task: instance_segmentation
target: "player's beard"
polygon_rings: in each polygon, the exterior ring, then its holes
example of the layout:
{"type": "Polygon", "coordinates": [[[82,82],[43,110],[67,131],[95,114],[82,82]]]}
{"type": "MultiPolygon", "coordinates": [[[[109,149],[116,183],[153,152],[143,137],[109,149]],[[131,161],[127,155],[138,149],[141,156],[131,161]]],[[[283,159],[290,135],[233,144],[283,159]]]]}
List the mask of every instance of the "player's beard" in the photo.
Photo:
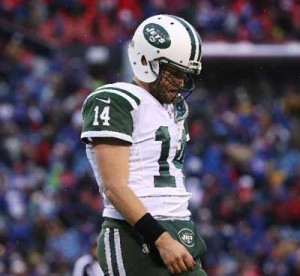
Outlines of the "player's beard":
{"type": "Polygon", "coordinates": [[[176,102],[181,98],[180,93],[181,89],[175,86],[166,78],[161,74],[155,82],[149,84],[150,92],[160,103],[165,104],[170,104],[176,102]]]}

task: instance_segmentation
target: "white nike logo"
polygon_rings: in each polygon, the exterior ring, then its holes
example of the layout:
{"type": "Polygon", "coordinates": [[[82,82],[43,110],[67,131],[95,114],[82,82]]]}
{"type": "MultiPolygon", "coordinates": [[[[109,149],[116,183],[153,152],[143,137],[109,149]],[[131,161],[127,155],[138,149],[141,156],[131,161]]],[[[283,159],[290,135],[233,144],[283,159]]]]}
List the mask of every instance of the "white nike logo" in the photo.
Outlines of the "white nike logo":
{"type": "Polygon", "coordinates": [[[96,99],[103,102],[107,104],[110,104],[111,103],[111,99],[109,98],[105,99],[97,98],[96,99]]]}

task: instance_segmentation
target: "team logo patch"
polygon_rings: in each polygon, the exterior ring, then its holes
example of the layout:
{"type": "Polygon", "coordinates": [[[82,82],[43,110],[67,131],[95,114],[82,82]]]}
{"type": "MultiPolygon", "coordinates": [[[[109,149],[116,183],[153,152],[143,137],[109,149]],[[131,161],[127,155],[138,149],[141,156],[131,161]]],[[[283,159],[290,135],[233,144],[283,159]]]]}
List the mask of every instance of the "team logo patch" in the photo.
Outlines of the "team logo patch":
{"type": "Polygon", "coordinates": [[[160,49],[165,49],[169,47],[171,43],[170,37],[168,33],[163,27],[159,25],[154,23],[151,23],[146,25],[145,26],[143,31],[145,39],[151,44],[151,45],[160,49]]]}
{"type": "Polygon", "coordinates": [[[150,252],[150,248],[145,242],[143,245],[142,252],[146,254],[149,254],[150,252]]]}
{"type": "Polygon", "coordinates": [[[187,228],[185,228],[181,229],[178,233],[178,235],[182,243],[188,247],[193,247],[194,245],[194,234],[192,230],[191,232],[191,230],[187,228]]]}

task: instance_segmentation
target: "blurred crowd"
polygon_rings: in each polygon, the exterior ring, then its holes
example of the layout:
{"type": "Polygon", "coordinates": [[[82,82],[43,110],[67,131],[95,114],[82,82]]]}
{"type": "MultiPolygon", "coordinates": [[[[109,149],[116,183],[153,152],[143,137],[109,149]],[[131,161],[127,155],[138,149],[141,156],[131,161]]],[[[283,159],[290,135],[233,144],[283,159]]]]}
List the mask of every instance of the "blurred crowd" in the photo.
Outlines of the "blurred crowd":
{"type": "MultiPolygon", "coordinates": [[[[190,105],[190,116],[189,127],[191,140],[186,152],[185,172],[188,190],[192,192],[190,207],[200,231],[208,245],[208,252],[202,262],[210,276],[300,275],[300,91],[299,78],[293,79],[286,77],[278,80],[267,74],[258,79],[249,72],[247,83],[225,78],[212,72],[206,72],[205,63],[203,71],[206,75],[211,74],[219,85],[209,85],[204,78],[198,80],[197,89],[188,100],[190,105]]],[[[89,238],[99,231],[101,224],[102,200],[85,154],[85,146],[80,142],[81,120],[81,107],[85,98],[94,88],[116,77],[104,75],[100,78],[92,75],[88,64],[78,57],[69,56],[66,52],[57,51],[50,57],[43,57],[25,48],[17,34],[8,41],[0,40],[0,275],[70,275],[75,260],[89,250],[89,238]]],[[[52,43],[99,43],[107,45],[128,39],[139,20],[154,13],[167,12],[183,16],[198,26],[204,40],[230,40],[243,39],[259,42],[274,42],[299,39],[300,25],[300,2],[295,0],[267,1],[171,1],[122,1],[112,0],[16,1],[2,0],[0,4],[0,23],[11,22],[20,31],[26,27],[26,32],[33,32],[52,43]]]]}
{"type": "Polygon", "coordinates": [[[28,1],[14,0],[1,0],[0,5],[0,16],[2,23],[7,23],[10,27],[15,26],[29,33],[39,36],[50,43],[57,44],[83,43],[88,44],[101,43],[105,45],[125,41],[131,37],[139,22],[149,16],[161,13],[170,13],[179,15],[186,19],[200,31],[203,39],[212,41],[227,40],[233,41],[272,42],[282,42],[288,40],[300,40],[300,0],[274,0],[270,1],[252,0],[223,0],[219,1],[213,0],[152,0],[148,1],[142,0],[62,0],[58,1],[48,0],[32,0],[28,1]]]}

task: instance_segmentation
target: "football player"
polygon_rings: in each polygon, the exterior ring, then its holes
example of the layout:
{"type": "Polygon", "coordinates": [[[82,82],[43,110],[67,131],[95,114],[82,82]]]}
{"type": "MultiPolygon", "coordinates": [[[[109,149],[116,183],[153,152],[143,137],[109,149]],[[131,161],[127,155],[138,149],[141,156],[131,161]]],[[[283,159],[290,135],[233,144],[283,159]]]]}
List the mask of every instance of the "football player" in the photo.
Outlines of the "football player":
{"type": "Polygon", "coordinates": [[[84,255],[78,258],[75,262],[73,270],[72,276],[103,276],[104,274],[101,269],[98,260],[97,248],[98,242],[98,235],[96,236],[97,235],[93,236],[92,235],[89,246],[89,251],[84,255]]]}
{"type": "Polygon", "coordinates": [[[129,60],[135,77],[131,83],[118,82],[100,87],[88,96],[82,107],[83,123],[81,138],[86,145],[86,151],[104,200],[103,222],[98,251],[101,268],[106,275],[115,275],[154,276],[175,274],[186,275],[207,275],[201,267],[200,256],[207,250],[204,241],[198,234],[195,225],[190,219],[190,212],[188,208],[188,201],[191,195],[186,191],[182,169],[185,145],[189,138],[186,121],[188,109],[185,99],[194,89],[193,75],[199,75],[201,70],[202,43],[199,35],[193,26],[180,17],[169,15],[156,15],[147,19],[139,25],[128,47],[129,60]]]}

